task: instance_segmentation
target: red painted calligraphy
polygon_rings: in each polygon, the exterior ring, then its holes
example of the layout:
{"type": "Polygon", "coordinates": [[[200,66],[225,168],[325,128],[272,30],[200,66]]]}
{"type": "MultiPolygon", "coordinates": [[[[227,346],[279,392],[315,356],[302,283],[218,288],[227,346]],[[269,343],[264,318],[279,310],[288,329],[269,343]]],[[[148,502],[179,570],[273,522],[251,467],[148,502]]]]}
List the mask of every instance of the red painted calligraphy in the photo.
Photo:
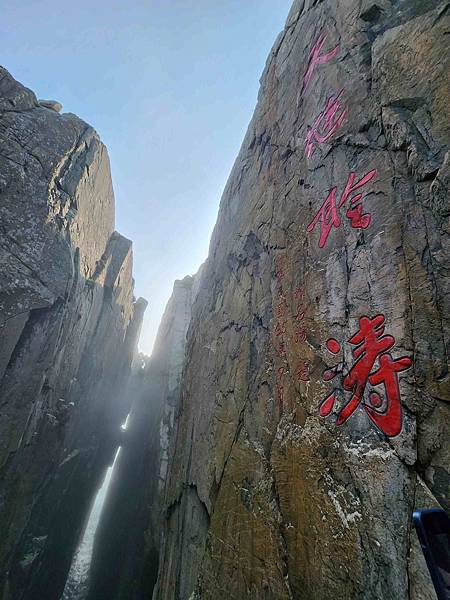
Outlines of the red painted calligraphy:
{"type": "Polygon", "coordinates": [[[277,322],[274,329],[274,333],[276,337],[279,337],[285,334],[286,332],[285,323],[283,322],[277,322]]]}
{"type": "Polygon", "coordinates": [[[294,339],[295,343],[301,343],[305,342],[307,338],[307,334],[306,327],[302,324],[296,328],[295,331],[294,339]]]}
{"type": "Polygon", "coordinates": [[[315,148],[314,142],[318,145],[327,142],[333,136],[343,123],[347,115],[347,108],[343,108],[341,102],[341,97],[344,90],[341,90],[336,96],[332,96],[328,99],[325,107],[316,118],[308,130],[305,142],[306,157],[311,158],[315,148]]]}
{"type": "MultiPolygon", "coordinates": [[[[294,291],[294,297],[297,301],[296,312],[294,317],[296,322],[294,338],[295,343],[302,343],[306,341],[307,333],[306,326],[304,321],[305,315],[305,310],[303,304],[305,289],[303,285],[299,285],[294,291]]],[[[304,382],[309,381],[309,365],[306,361],[302,361],[298,366],[296,370],[296,377],[298,381],[302,381],[304,382]]]]}
{"type": "Polygon", "coordinates": [[[301,361],[296,370],[296,376],[298,381],[301,381],[306,382],[310,380],[309,373],[309,366],[307,362],[305,361],[301,361]]]}
{"type": "MultiPolygon", "coordinates": [[[[286,333],[286,300],[283,294],[282,290],[281,285],[278,291],[278,297],[275,309],[276,320],[273,329],[273,335],[277,338],[282,338],[286,333]]],[[[276,339],[276,348],[277,352],[280,357],[286,357],[286,352],[284,342],[282,339],[276,339]]]]}
{"type": "MultiPolygon", "coordinates": [[[[332,188],[323,204],[313,219],[307,227],[307,231],[311,233],[319,222],[320,224],[319,248],[323,248],[334,226],[337,228],[341,226],[341,219],[339,211],[354,192],[365,185],[375,177],[377,173],[375,169],[370,171],[359,180],[355,182],[356,174],[352,171],[349,176],[344,190],[338,203],[336,197],[337,187],[332,188]]],[[[350,207],[347,211],[346,216],[350,219],[352,228],[367,228],[371,221],[371,215],[362,213],[362,204],[358,204],[363,197],[362,193],[358,193],[350,199],[350,207]]]]}
{"type": "Polygon", "coordinates": [[[303,299],[305,293],[305,289],[304,285],[298,285],[296,289],[294,291],[294,297],[296,300],[300,300],[303,299]]]}
{"type": "MultiPolygon", "coordinates": [[[[351,397],[339,411],[336,420],[336,425],[341,425],[346,422],[361,404],[368,416],[379,429],[389,437],[394,437],[400,433],[402,425],[402,415],[398,374],[408,369],[412,364],[411,358],[405,356],[394,360],[389,352],[395,344],[394,336],[385,335],[385,316],[380,314],[372,318],[364,316],[359,319],[359,329],[347,342],[355,346],[351,353],[356,361],[346,375],[342,377],[342,386],[345,391],[351,392],[351,397]],[[384,385],[385,399],[376,391],[372,390],[366,395],[365,391],[368,383],[373,386],[384,385]]],[[[319,412],[321,416],[326,417],[330,415],[337,400],[335,390],[320,405],[319,412]]],[[[323,380],[329,381],[342,372],[342,366],[339,365],[323,372],[323,380]]],[[[340,344],[334,338],[330,338],[326,345],[329,351],[335,354],[341,352],[340,344]]]]}
{"type": "Polygon", "coordinates": [[[279,407],[283,407],[284,393],[284,389],[283,380],[285,372],[285,368],[286,367],[282,366],[278,368],[277,373],[277,403],[279,407]]]}
{"type": "Polygon", "coordinates": [[[335,56],[339,50],[339,45],[337,45],[331,50],[323,54],[320,54],[326,40],[326,34],[321,34],[310,51],[308,68],[303,78],[303,84],[301,94],[303,94],[311,79],[316,66],[323,64],[335,56]]]}
{"type": "Polygon", "coordinates": [[[277,319],[283,319],[285,316],[285,301],[284,297],[280,295],[280,298],[278,302],[277,302],[275,314],[276,314],[277,319]]]}
{"type": "Polygon", "coordinates": [[[286,352],[285,343],[282,341],[280,341],[277,348],[278,355],[282,358],[285,358],[286,356],[286,352]]]}

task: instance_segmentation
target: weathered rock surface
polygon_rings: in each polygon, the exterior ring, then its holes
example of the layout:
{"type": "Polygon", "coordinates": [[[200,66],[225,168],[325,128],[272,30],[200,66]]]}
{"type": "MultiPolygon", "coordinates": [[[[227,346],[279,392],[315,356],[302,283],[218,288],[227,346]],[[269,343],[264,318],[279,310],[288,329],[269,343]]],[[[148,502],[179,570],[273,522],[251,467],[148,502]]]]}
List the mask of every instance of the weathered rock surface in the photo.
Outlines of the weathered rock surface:
{"type": "Polygon", "coordinates": [[[62,105],[60,102],[53,100],[46,100],[40,99],[39,101],[39,105],[59,113],[62,109],[62,105]]]}
{"type": "Polygon", "coordinates": [[[448,509],[450,456],[449,437],[449,201],[448,2],[296,0],[268,59],[255,112],[224,193],[189,330],[177,421],[165,495],[166,519],[155,600],[271,599],[432,599],[432,586],[411,525],[413,507],[440,504],[448,509]]]}
{"type": "Polygon", "coordinates": [[[34,94],[1,68],[0,73],[0,488],[0,594],[3,600],[58,600],[93,496],[118,445],[121,424],[129,410],[129,399],[123,395],[146,301],[133,299],[132,243],[114,231],[114,200],[107,152],[94,130],[76,116],[40,106],[34,94]]]}
{"type": "Polygon", "coordinates": [[[89,600],[145,600],[151,597],[157,575],[161,532],[163,490],[168,468],[170,440],[174,438],[175,415],[177,411],[187,331],[191,315],[191,307],[198,291],[199,272],[196,276],[190,276],[175,282],[173,292],[162,319],[151,358],[141,364],[137,363],[127,393],[134,399],[120,451],[98,529],[96,533],[90,579],[89,600]]]}
{"type": "Polygon", "coordinates": [[[151,596],[158,600],[429,599],[435,595],[410,518],[414,508],[439,505],[449,509],[450,454],[449,297],[449,58],[447,50],[450,4],[437,0],[296,0],[267,61],[256,110],[224,192],[208,258],[199,276],[178,282],[162,323],[151,360],[125,383],[144,303],[133,304],[130,243],[114,232],[113,199],[106,153],[94,131],[77,118],[40,106],[33,94],[2,71],[0,83],[1,304],[0,395],[1,530],[0,563],[4,600],[59,598],[92,496],[119,443],[122,448],[95,541],[88,600],[135,600],[151,596]],[[134,401],[125,434],[118,428],[134,401]]]}

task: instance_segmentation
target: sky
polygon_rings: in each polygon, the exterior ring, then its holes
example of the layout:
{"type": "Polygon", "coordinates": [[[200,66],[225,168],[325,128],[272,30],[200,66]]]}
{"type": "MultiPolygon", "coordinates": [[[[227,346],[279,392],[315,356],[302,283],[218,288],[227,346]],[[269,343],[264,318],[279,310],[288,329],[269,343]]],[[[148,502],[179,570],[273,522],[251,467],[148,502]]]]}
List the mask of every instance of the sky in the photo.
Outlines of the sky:
{"type": "Polygon", "coordinates": [[[116,204],[116,230],[133,241],[135,294],[149,301],[140,341],[140,351],[150,354],[161,317],[172,290],[174,280],[195,273],[207,256],[210,236],[216,219],[220,198],[255,107],[260,78],[268,54],[277,35],[283,28],[292,0],[83,0],[68,2],[52,0],[24,0],[20,2],[3,2],[0,35],[2,49],[1,64],[41,99],[54,99],[62,103],[64,112],[73,112],[96,128],[109,153],[116,204]]]}

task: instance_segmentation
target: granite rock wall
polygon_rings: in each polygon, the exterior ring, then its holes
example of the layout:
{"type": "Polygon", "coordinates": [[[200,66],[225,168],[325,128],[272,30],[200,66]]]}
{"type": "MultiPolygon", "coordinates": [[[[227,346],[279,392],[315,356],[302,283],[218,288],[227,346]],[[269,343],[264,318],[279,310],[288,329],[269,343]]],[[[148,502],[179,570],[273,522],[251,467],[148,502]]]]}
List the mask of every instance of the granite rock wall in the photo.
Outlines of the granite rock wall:
{"type": "Polygon", "coordinates": [[[271,600],[340,598],[372,600],[433,598],[431,582],[410,521],[413,508],[440,505],[449,508],[449,252],[449,57],[447,49],[449,2],[397,0],[296,0],[267,60],[255,113],[227,183],[189,327],[180,397],[165,492],[165,524],[154,600],[215,600],[219,598],[271,600]]]}
{"type": "Polygon", "coordinates": [[[0,68],[0,487],[0,596],[4,600],[58,600],[94,494],[117,447],[121,425],[129,410],[129,400],[124,393],[146,303],[142,299],[135,301],[133,291],[131,242],[114,231],[114,200],[107,151],[94,130],[73,114],[61,114],[48,102],[39,103],[33,93],[0,68]]]}

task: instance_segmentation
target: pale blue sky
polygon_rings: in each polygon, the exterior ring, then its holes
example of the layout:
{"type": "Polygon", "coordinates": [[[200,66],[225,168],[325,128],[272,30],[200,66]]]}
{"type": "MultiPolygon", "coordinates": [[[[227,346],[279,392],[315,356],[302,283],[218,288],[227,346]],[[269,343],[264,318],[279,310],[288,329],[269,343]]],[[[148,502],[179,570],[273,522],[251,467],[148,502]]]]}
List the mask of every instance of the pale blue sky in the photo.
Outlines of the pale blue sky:
{"type": "Polygon", "coordinates": [[[143,352],[150,353],[158,324],[175,280],[194,273],[207,255],[209,240],[216,217],[220,197],[255,106],[260,77],[269,51],[279,31],[283,28],[292,0],[107,0],[68,2],[52,0],[2,3],[0,30],[2,53],[0,61],[17,79],[35,91],[38,97],[60,100],[64,112],[73,112],[95,127],[109,150],[116,201],[116,229],[133,240],[136,294],[146,297],[149,302],[140,345],[143,352]]]}

